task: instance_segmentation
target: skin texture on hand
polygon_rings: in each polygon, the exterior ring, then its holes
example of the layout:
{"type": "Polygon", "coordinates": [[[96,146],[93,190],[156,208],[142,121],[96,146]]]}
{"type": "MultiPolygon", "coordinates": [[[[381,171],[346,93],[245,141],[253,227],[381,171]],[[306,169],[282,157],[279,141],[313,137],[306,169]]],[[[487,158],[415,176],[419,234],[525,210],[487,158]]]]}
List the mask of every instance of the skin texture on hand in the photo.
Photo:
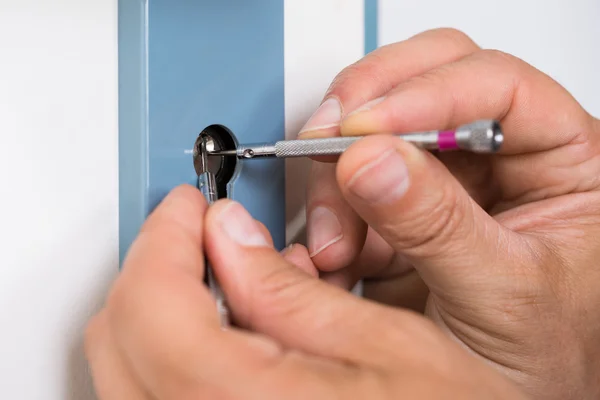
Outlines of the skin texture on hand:
{"type": "Polygon", "coordinates": [[[325,111],[318,110],[300,133],[300,138],[346,135],[372,135],[356,143],[334,164],[323,158],[314,163],[308,193],[308,237],[310,255],[324,279],[347,289],[364,277],[366,296],[383,303],[425,312],[447,335],[516,382],[535,399],[597,399],[600,395],[600,317],[594,311],[600,303],[598,259],[600,255],[600,123],[577,103],[569,93],[556,82],[523,61],[498,51],[482,50],[469,38],[456,30],[442,29],[422,33],[406,41],[382,47],[340,73],[324,97],[325,111]],[[461,153],[430,154],[388,134],[453,127],[479,119],[499,119],[506,135],[501,153],[492,156],[461,153]]]}
{"type": "Polygon", "coordinates": [[[182,186],[172,191],[150,216],[131,248],[121,273],[111,291],[104,308],[89,324],[86,334],[86,351],[99,400],[274,399],[395,399],[399,398],[430,399],[525,399],[509,381],[461,348],[424,317],[362,299],[319,279],[306,248],[296,245],[281,254],[274,249],[268,233],[241,205],[229,200],[220,200],[209,209],[197,188],[182,186]],[[220,327],[215,303],[203,282],[205,250],[228,298],[236,326],[224,330],[220,327]]]}

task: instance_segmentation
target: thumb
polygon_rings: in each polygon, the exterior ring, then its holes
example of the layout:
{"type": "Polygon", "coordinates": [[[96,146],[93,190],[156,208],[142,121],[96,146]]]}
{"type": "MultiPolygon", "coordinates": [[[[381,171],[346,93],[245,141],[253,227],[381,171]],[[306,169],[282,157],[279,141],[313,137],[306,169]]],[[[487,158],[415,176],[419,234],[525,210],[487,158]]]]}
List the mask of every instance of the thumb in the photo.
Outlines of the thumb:
{"type": "Polygon", "coordinates": [[[488,276],[492,273],[507,273],[503,268],[494,270],[493,266],[502,263],[509,267],[508,256],[509,242],[511,252],[526,251],[527,247],[521,236],[503,227],[476,204],[453,176],[431,153],[421,150],[397,137],[389,135],[375,135],[359,140],[340,157],[337,172],[338,183],[346,199],[362,218],[390,244],[396,252],[400,253],[412,263],[432,292],[461,298],[477,289],[489,290],[488,284],[494,280],[481,279],[482,275],[488,276]]]}
{"type": "MultiPolygon", "coordinates": [[[[373,341],[364,340],[366,331],[382,332],[397,320],[400,327],[404,318],[411,318],[406,314],[359,298],[339,288],[322,281],[291,263],[272,247],[254,220],[241,205],[233,201],[224,199],[217,202],[207,212],[205,229],[206,241],[206,251],[227,298],[237,325],[272,337],[284,346],[328,358],[342,359],[361,364],[370,360],[379,363],[391,357],[390,347],[376,351],[373,341]]],[[[408,336],[409,327],[404,333],[408,336]]]]}

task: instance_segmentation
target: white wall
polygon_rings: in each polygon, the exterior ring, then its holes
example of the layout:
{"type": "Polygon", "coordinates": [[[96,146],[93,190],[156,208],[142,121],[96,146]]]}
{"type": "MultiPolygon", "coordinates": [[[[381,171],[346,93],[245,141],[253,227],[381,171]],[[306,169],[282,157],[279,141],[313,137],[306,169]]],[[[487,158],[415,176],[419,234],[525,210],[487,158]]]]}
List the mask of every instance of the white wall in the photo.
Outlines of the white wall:
{"type": "Polygon", "coordinates": [[[0,0],[0,220],[0,399],[31,400],[84,400],[92,398],[81,345],[81,333],[86,322],[99,303],[118,267],[117,51],[116,0],[0,0]]]}
{"type": "MultiPolygon", "coordinates": [[[[92,400],[81,344],[81,332],[90,314],[96,310],[117,270],[118,203],[117,114],[117,0],[0,0],[0,236],[0,399],[39,400],[92,400]]],[[[417,1],[381,0],[381,41],[397,41],[424,29],[448,24],[465,30],[484,46],[498,47],[521,56],[558,78],[593,112],[600,115],[600,73],[600,51],[597,44],[600,26],[593,23],[600,14],[600,4],[597,0],[545,1],[546,16],[537,15],[536,1],[493,1],[457,0],[450,5],[444,0],[423,0],[417,1]],[[491,11],[491,4],[503,6],[499,11],[491,11]]],[[[286,135],[293,136],[316,107],[335,73],[362,55],[362,0],[286,0],[286,135]]],[[[300,161],[288,173],[296,179],[290,187],[290,221],[298,216],[290,232],[301,231],[304,173],[299,172],[306,164],[300,161]]]]}
{"type": "MultiPolygon", "coordinates": [[[[364,53],[364,0],[285,0],[285,94],[286,138],[293,139],[320,104],[325,93],[331,82],[342,69],[360,59],[364,53]]],[[[305,197],[304,188],[307,182],[310,163],[309,159],[291,159],[286,161],[287,216],[288,224],[286,235],[289,242],[305,242],[305,197]]]]}
{"type": "Polygon", "coordinates": [[[498,49],[518,56],[554,78],[567,88],[589,112],[600,117],[600,23],[600,0],[594,0],[456,0],[452,1],[436,0],[401,1],[397,0],[379,0],[379,29],[380,45],[404,39],[423,30],[444,26],[457,28],[468,34],[482,47],[498,49]]]}

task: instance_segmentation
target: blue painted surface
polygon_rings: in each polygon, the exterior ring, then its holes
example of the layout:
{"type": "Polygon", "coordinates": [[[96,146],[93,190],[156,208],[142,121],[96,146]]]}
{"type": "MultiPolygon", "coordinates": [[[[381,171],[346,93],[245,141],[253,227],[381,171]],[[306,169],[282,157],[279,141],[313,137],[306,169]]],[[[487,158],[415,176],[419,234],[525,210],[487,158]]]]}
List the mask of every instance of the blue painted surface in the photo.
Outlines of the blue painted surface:
{"type": "MultiPolygon", "coordinates": [[[[190,151],[200,131],[211,124],[221,124],[233,131],[239,142],[274,141],[284,139],[284,35],[283,0],[263,0],[256,2],[241,0],[147,0],[147,8],[144,12],[143,0],[120,0],[120,29],[120,57],[121,71],[133,71],[120,77],[121,93],[120,167],[122,180],[120,186],[121,258],[127,249],[144,219],[172,188],[182,183],[197,184],[190,151]],[[146,43],[134,37],[141,32],[136,22],[146,14],[146,43]],[[144,46],[148,50],[144,62],[140,64],[134,54],[144,53],[144,46]],[[147,83],[142,91],[138,90],[139,82],[147,72],[147,83]]],[[[270,160],[254,160],[243,164],[230,197],[242,203],[254,217],[264,223],[271,233],[278,248],[285,246],[285,193],[283,160],[270,160]]]]}
{"type": "Polygon", "coordinates": [[[148,212],[148,200],[147,191],[148,183],[147,114],[146,77],[145,2],[141,0],[120,0],[118,7],[119,50],[119,192],[119,251],[121,263],[130,244],[135,237],[148,212]]]}
{"type": "Polygon", "coordinates": [[[378,0],[364,0],[365,13],[365,54],[367,54],[374,50],[378,47],[378,0]]]}

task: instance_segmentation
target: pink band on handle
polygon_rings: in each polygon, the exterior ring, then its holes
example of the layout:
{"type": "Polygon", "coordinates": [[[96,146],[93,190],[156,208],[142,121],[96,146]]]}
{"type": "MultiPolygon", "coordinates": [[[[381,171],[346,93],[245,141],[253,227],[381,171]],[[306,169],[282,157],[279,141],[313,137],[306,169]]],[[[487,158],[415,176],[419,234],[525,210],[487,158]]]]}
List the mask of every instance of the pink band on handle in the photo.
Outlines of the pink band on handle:
{"type": "Polygon", "coordinates": [[[459,148],[456,139],[455,131],[443,131],[438,133],[438,146],[441,151],[448,150],[454,150],[459,148]]]}

